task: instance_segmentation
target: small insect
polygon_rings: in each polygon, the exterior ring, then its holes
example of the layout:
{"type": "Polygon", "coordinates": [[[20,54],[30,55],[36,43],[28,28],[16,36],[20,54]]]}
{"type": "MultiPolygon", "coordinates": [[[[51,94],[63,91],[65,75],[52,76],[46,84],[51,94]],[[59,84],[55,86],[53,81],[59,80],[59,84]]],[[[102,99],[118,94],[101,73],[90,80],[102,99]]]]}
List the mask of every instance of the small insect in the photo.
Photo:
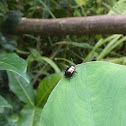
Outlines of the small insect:
{"type": "Polygon", "coordinates": [[[76,71],[75,70],[75,66],[71,66],[67,68],[65,72],[65,77],[71,79],[75,73],[76,71]]]}

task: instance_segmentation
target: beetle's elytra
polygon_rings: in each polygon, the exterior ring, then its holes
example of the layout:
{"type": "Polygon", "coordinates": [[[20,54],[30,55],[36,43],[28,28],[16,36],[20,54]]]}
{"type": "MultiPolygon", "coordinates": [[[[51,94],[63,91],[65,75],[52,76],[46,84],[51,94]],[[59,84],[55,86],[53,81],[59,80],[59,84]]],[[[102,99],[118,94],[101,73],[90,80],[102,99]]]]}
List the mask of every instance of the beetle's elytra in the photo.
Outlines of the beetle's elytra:
{"type": "Polygon", "coordinates": [[[72,78],[74,74],[76,71],[75,70],[75,66],[71,66],[67,68],[65,72],[65,77],[68,78],[72,78]]]}

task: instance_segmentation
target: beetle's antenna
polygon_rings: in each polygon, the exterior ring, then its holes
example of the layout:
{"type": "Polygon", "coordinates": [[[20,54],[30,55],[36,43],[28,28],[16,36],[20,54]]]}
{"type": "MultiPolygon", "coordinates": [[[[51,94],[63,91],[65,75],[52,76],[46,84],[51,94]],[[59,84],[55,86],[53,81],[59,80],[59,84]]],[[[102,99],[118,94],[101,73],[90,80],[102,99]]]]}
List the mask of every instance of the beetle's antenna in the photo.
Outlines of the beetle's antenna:
{"type": "Polygon", "coordinates": [[[72,57],[71,60],[72,65],[76,65],[73,61],[72,57]]]}
{"type": "Polygon", "coordinates": [[[72,63],[73,63],[73,59],[71,58],[72,63]]]}

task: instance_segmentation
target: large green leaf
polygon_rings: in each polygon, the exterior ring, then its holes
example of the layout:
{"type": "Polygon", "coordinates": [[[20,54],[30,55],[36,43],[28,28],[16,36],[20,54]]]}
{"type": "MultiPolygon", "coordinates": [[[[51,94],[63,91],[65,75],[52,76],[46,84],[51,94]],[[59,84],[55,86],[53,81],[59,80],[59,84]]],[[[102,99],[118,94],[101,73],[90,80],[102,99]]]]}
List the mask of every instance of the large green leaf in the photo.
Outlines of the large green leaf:
{"type": "Polygon", "coordinates": [[[60,81],[52,92],[48,99],[48,100],[43,109],[40,121],[40,125],[38,126],[125,126],[126,124],[126,66],[119,65],[111,63],[105,62],[88,62],[90,63],[81,64],[75,67],[77,72],[74,77],[70,80],[64,77],[60,81]]]}
{"type": "Polygon", "coordinates": [[[27,65],[26,61],[22,59],[17,55],[13,53],[2,53],[4,54],[0,54],[0,70],[6,70],[14,72],[18,74],[24,78],[27,82],[29,82],[28,78],[26,74],[27,65]]]}
{"type": "Polygon", "coordinates": [[[9,104],[8,103],[1,95],[0,97],[0,109],[2,107],[3,108],[4,107],[11,108],[13,107],[9,104]]]}
{"type": "Polygon", "coordinates": [[[33,107],[34,105],[34,95],[35,97],[33,88],[31,84],[32,83],[27,83],[22,77],[17,74],[13,73],[15,72],[9,72],[8,70],[7,74],[8,73],[9,82],[9,86],[12,91],[17,95],[20,100],[26,103],[28,103],[32,105],[33,107]]]}
{"type": "Polygon", "coordinates": [[[40,115],[41,113],[41,109],[37,107],[33,107],[26,105],[22,110],[20,114],[20,116],[18,122],[17,121],[18,126],[39,126],[40,115]]]}
{"type": "Polygon", "coordinates": [[[41,105],[42,107],[46,102],[48,97],[51,92],[56,85],[63,75],[62,73],[58,73],[60,74],[55,74],[49,75],[43,79],[40,83],[38,87],[37,92],[36,100],[37,106],[41,105]]]}

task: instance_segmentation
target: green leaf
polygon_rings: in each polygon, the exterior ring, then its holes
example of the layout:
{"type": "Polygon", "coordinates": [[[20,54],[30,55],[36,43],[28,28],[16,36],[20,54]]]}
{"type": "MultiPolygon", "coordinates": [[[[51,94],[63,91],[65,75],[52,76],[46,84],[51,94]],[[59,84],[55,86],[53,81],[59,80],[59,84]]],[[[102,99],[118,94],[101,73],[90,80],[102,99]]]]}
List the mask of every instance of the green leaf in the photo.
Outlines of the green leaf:
{"type": "MultiPolygon", "coordinates": [[[[61,71],[54,61],[47,57],[43,57],[43,56],[36,55],[36,57],[32,55],[31,54],[28,58],[28,61],[29,65],[32,61],[36,60],[35,61],[43,62],[42,61],[48,62],[46,63],[50,64],[50,66],[54,69],[56,73],[60,73],[61,71]]],[[[33,53],[33,52],[32,51],[32,53],[33,53]]]]}
{"type": "Polygon", "coordinates": [[[84,43],[82,43],[78,42],[80,43],[76,42],[64,41],[60,41],[62,42],[57,42],[53,45],[61,45],[59,44],[64,45],[71,45],[77,47],[83,48],[92,49],[94,47],[90,45],[90,44],[82,42],[84,43]]]}
{"type": "Polygon", "coordinates": [[[81,6],[81,5],[85,5],[88,1],[89,0],[75,0],[76,3],[81,6]]]}
{"type": "Polygon", "coordinates": [[[6,70],[14,72],[18,74],[24,78],[28,83],[29,81],[29,80],[26,74],[27,65],[26,61],[22,59],[17,55],[13,53],[2,53],[4,54],[0,54],[0,70],[6,70]]]}
{"type": "MultiPolygon", "coordinates": [[[[116,37],[111,40],[108,44],[102,51],[97,58],[97,60],[101,60],[103,58],[110,52],[111,52],[112,49],[114,49],[113,46],[114,48],[116,44],[117,46],[121,43],[119,42],[120,40],[119,39],[123,36],[121,35],[117,35],[116,37]],[[118,43],[119,43],[119,44],[118,45],[118,43]]],[[[125,42],[126,37],[123,37],[123,38],[125,42]]],[[[122,39],[121,42],[123,42],[122,39]]]]}
{"type": "Polygon", "coordinates": [[[33,107],[26,105],[22,110],[20,114],[20,116],[18,122],[17,121],[18,126],[39,126],[40,115],[41,113],[41,108],[35,107],[33,107]]]}
{"type": "Polygon", "coordinates": [[[126,14],[126,0],[120,0],[117,2],[116,3],[112,8],[108,14],[110,15],[117,14],[126,14]]]}
{"type": "Polygon", "coordinates": [[[9,82],[9,86],[12,91],[17,95],[19,99],[25,103],[28,103],[32,105],[33,107],[34,105],[34,96],[35,96],[33,88],[31,84],[32,83],[27,83],[22,77],[12,72],[8,72],[10,71],[6,72],[8,73],[9,82]]]}
{"type": "Polygon", "coordinates": [[[90,63],[81,64],[75,67],[77,72],[71,80],[68,79],[64,77],[60,81],[52,92],[48,100],[43,109],[40,121],[40,125],[38,126],[125,126],[126,124],[126,70],[126,66],[105,62],[88,62],[90,63]]]}
{"type": "Polygon", "coordinates": [[[55,64],[53,60],[52,60],[47,57],[38,57],[38,61],[39,61],[43,60],[49,64],[51,65],[49,66],[53,66],[52,67],[55,71],[56,73],[60,73],[61,72],[57,65],[55,64]]]}
{"type": "MultiPolygon", "coordinates": [[[[5,49],[9,49],[7,50],[14,51],[15,50],[17,45],[15,40],[11,37],[7,35],[3,35],[0,31],[0,45],[5,49]]],[[[2,51],[1,50],[1,52],[2,52],[2,51]]]]}
{"type": "MultiPolygon", "coordinates": [[[[121,35],[113,34],[115,35],[112,35],[104,39],[100,39],[93,48],[91,52],[90,50],[90,52],[87,56],[87,58],[86,56],[83,62],[87,62],[92,60],[94,56],[93,56],[98,48],[102,46],[104,44],[108,42],[110,43],[114,43],[112,42],[115,41],[121,37],[123,36],[121,35]]],[[[107,51],[104,51],[104,55],[106,55],[108,52],[108,48],[107,51]]],[[[110,44],[106,45],[110,48],[112,45],[113,44],[110,44]]]]}
{"type": "Polygon", "coordinates": [[[37,49],[33,48],[29,48],[30,51],[34,57],[36,57],[40,56],[39,51],[38,53],[37,49]]]}
{"type": "Polygon", "coordinates": [[[3,107],[11,108],[13,107],[9,104],[8,103],[1,95],[0,98],[0,107],[5,108],[3,107]]]}
{"type": "Polygon", "coordinates": [[[42,80],[39,85],[37,91],[36,101],[37,107],[39,105],[43,106],[46,102],[48,97],[53,89],[56,85],[63,75],[62,73],[58,73],[60,74],[55,74],[49,75],[42,80]]]}
{"type": "Polygon", "coordinates": [[[9,118],[6,118],[8,117],[3,114],[0,114],[0,126],[18,126],[12,122],[9,118]]]}

